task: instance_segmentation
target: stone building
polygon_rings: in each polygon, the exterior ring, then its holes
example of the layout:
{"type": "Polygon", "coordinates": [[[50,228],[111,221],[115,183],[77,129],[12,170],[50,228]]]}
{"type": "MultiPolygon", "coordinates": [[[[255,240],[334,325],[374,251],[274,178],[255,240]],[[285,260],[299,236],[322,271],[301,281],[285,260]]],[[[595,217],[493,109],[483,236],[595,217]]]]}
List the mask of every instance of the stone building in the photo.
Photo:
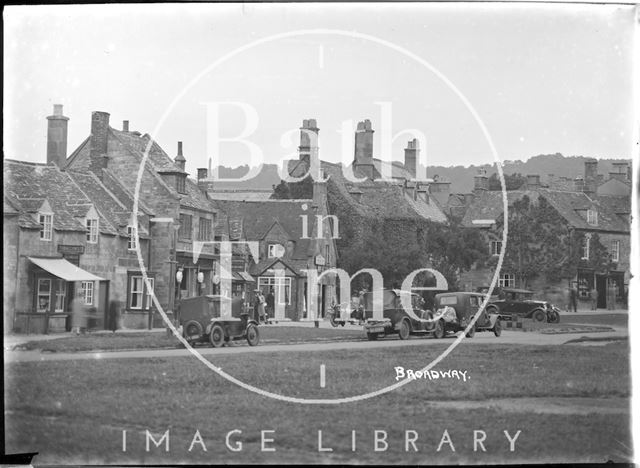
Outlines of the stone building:
{"type": "MultiPolygon", "coordinates": [[[[576,178],[573,184],[542,184],[538,175],[527,175],[527,182],[521,189],[507,192],[508,206],[526,196],[535,203],[542,198],[553,208],[568,230],[583,234],[583,245],[571,246],[582,253],[582,260],[570,276],[559,283],[553,283],[543,276],[536,277],[526,286],[545,297],[545,290],[549,299],[566,303],[565,292],[570,285],[576,285],[581,301],[589,301],[589,291],[595,287],[598,292],[598,307],[625,307],[630,274],[630,187],[628,183],[626,167],[620,170],[621,175],[605,180],[597,174],[597,160],[588,160],[585,164],[585,175],[576,178]],[[595,234],[607,250],[612,262],[612,268],[607,272],[597,271],[587,266],[591,250],[589,239],[595,234]],[[615,283],[618,294],[615,304],[608,304],[607,288],[615,283]],[[620,190],[618,182],[629,190],[620,190]],[[613,195],[611,187],[618,187],[613,195]]],[[[499,227],[503,217],[502,191],[487,191],[486,174],[480,173],[475,177],[474,198],[466,209],[461,223],[465,228],[481,230],[489,246],[491,254],[497,258],[502,247],[502,233],[499,227]]],[[[462,274],[461,283],[467,291],[490,284],[495,271],[493,267],[478,266],[462,274]]],[[[500,272],[497,286],[508,287],[520,287],[513,272],[504,270],[500,272]]]]}

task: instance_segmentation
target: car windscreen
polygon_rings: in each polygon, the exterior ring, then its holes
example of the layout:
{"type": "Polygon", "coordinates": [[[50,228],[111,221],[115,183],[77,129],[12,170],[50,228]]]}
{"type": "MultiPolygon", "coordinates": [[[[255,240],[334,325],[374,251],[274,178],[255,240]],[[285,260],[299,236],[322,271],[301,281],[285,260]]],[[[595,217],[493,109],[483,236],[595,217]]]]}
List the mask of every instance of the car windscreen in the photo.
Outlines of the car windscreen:
{"type": "Polygon", "coordinates": [[[441,296],[439,299],[440,305],[456,305],[457,303],[457,296],[441,296]]]}

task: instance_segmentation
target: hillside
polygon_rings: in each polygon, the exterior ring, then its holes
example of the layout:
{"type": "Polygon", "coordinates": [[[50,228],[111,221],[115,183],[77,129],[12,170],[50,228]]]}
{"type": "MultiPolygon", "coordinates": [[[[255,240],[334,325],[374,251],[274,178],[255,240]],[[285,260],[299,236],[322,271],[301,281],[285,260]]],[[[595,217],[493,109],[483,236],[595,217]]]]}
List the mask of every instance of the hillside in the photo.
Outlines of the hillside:
{"type": "MultiPolygon", "coordinates": [[[[519,173],[523,175],[532,174],[539,174],[544,181],[549,174],[559,177],[569,177],[573,178],[584,174],[584,163],[587,158],[580,156],[564,156],[559,153],[554,154],[540,155],[532,157],[525,161],[504,161],[503,170],[505,174],[512,174],[519,173]]],[[[439,166],[429,167],[428,172],[429,178],[435,175],[452,181],[451,191],[455,193],[464,193],[473,190],[474,178],[480,168],[486,168],[488,176],[497,172],[495,165],[454,166],[450,167],[439,166]]],[[[221,188],[256,189],[269,189],[280,182],[276,164],[265,164],[260,174],[251,180],[232,183],[218,183],[217,186],[221,188]]],[[[220,177],[239,177],[247,173],[249,167],[245,165],[234,168],[220,167],[220,177]]],[[[598,159],[598,172],[606,176],[613,168],[612,163],[619,161],[631,161],[627,159],[598,159]]]]}

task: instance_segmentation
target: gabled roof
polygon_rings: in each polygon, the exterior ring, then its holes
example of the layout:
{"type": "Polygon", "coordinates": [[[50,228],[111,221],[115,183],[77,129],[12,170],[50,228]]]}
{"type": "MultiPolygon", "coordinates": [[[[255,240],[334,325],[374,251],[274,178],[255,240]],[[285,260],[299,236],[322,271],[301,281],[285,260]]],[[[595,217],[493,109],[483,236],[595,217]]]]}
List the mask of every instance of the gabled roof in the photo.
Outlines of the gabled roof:
{"type": "Polygon", "coordinates": [[[87,232],[84,219],[93,206],[99,215],[99,229],[102,234],[114,234],[128,235],[119,228],[120,218],[130,219],[131,213],[102,183],[93,173],[83,173],[72,171],[62,171],[55,166],[8,160],[4,161],[5,194],[21,210],[20,226],[27,228],[40,228],[39,224],[33,215],[44,205],[49,205],[54,213],[53,224],[54,230],[87,232]]]}
{"type": "Polygon", "coordinates": [[[295,247],[292,257],[294,259],[307,259],[311,247],[310,239],[303,239],[301,215],[308,215],[308,237],[312,237],[315,229],[315,217],[311,208],[312,200],[269,200],[265,201],[246,201],[212,200],[213,204],[228,216],[230,233],[231,238],[240,236],[249,241],[259,241],[264,239],[275,223],[279,224],[295,243],[295,247]]]}
{"type": "MultiPolygon", "coordinates": [[[[584,192],[573,192],[562,190],[554,190],[543,188],[535,190],[527,190],[507,191],[507,199],[509,205],[527,195],[532,201],[536,201],[539,197],[543,197],[573,228],[595,231],[629,232],[630,226],[626,221],[611,210],[607,202],[601,202],[597,199],[592,200],[584,192]],[[589,209],[597,210],[598,214],[598,225],[587,224],[586,213],[589,209]]],[[[468,208],[461,222],[463,227],[486,227],[487,223],[480,223],[477,221],[498,220],[503,217],[503,206],[502,191],[486,191],[479,194],[468,208]]]]}

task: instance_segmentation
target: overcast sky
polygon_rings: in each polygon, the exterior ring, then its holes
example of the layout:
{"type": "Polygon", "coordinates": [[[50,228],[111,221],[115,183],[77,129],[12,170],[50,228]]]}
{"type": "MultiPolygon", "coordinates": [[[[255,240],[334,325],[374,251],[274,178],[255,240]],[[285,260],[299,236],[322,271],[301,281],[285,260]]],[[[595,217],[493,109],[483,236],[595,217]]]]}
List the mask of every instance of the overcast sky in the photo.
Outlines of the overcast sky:
{"type": "MultiPolygon", "coordinates": [[[[406,49],[439,70],[470,102],[488,129],[502,159],[526,159],[541,152],[600,157],[632,157],[632,43],[634,15],[631,7],[610,5],[496,4],[484,5],[424,4],[145,5],[82,5],[5,7],[4,17],[4,157],[43,162],[46,157],[46,116],[51,114],[53,103],[62,103],[69,118],[69,154],[89,135],[91,110],[109,111],[113,128],[121,128],[122,120],[131,120],[130,129],[152,134],[171,157],[176,154],[176,141],[183,141],[188,171],[204,166],[214,150],[207,142],[207,102],[239,101],[257,111],[257,130],[247,138],[260,147],[266,162],[276,162],[296,151],[294,146],[282,146],[282,134],[301,125],[302,119],[316,118],[320,129],[320,158],[333,161],[341,160],[341,126],[344,121],[370,119],[374,125],[376,156],[381,153],[381,101],[392,107],[392,134],[413,127],[426,134],[428,163],[433,165],[480,164],[493,161],[487,141],[461,99],[434,73],[397,49],[406,49]],[[395,45],[395,49],[373,41],[336,34],[307,34],[274,40],[240,52],[193,83],[196,76],[226,54],[262,38],[291,31],[321,28],[366,34],[395,45]],[[184,93],[160,126],[160,120],[179,93],[184,93]]],[[[236,136],[245,129],[247,119],[241,107],[222,106],[220,136],[236,136]]],[[[244,145],[226,142],[217,155],[224,165],[235,166],[250,161],[244,145]]],[[[407,135],[394,141],[393,157],[401,160],[407,135]]]]}

